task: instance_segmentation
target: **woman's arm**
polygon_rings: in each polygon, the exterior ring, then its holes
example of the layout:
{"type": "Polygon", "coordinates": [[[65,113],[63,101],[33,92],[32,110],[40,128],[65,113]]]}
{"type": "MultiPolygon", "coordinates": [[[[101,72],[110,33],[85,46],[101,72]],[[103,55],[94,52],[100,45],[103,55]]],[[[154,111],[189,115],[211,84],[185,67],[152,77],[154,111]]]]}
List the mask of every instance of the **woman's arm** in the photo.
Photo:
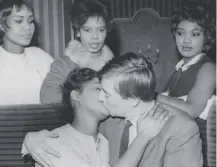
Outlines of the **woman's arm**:
{"type": "Polygon", "coordinates": [[[157,100],[161,102],[172,106],[182,110],[186,112],[191,116],[194,118],[196,118],[202,113],[206,106],[207,102],[212,96],[215,90],[216,84],[216,78],[215,80],[216,74],[216,66],[212,63],[208,62],[203,65],[197,74],[195,84],[189,93],[186,101],[177,98],[165,96],[161,94],[158,95],[157,100]]]}
{"type": "Polygon", "coordinates": [[[51,64],[50,71],[47,75],[43,82],[40,92],[40,100],[42,104],[53,103],[57,103],[62,102],[62,93],[60,87],[60,86],[66,79],[69,72],[77,67],[78,67],[78,65],[71,61],[69,57],[65,56],[58,59],[57,59],[51,64]]]}

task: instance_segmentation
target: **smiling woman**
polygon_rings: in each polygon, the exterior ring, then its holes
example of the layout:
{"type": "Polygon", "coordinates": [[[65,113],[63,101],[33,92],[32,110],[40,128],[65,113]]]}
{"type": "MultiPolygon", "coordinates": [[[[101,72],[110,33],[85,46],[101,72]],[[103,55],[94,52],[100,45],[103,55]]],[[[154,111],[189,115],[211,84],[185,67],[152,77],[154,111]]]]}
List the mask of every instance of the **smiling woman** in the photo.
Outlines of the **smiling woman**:
{"type": "Polygon", "coordinates": [[[3,40],[3,44],[0,48],[0,74],[1,78],[0,97],[0,105],[27,104],[39,104],[39,93],[41,85],[47,73],[52,62],[52,58],[45,52],[39,48],[35,47],[28,47],[32,39],[33,35],[35,31],[34,14],[33,10],[29,4],[22,0],[2,0],[0,6],[0,28],[3,40]]]}

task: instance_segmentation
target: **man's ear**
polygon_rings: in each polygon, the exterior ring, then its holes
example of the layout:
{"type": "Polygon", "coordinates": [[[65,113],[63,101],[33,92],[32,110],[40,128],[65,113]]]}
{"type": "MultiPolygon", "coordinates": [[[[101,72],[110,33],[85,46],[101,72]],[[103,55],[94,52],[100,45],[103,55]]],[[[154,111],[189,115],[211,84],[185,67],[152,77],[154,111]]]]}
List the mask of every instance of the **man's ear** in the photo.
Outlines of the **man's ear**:
{"type": "Polygon", "coordinates": [[[79,97],[80,93],[78,92],[79,91],[73,90],[70,95],[71,99],[75,101],[79,101],[79,97]]]}
{"type": "Polygon", "coordinates": [[[135,99],[131,99],[132,103],[132,107],[135,107],[139,105],[140,103],[140,99],[136,98],[135,99]]]}

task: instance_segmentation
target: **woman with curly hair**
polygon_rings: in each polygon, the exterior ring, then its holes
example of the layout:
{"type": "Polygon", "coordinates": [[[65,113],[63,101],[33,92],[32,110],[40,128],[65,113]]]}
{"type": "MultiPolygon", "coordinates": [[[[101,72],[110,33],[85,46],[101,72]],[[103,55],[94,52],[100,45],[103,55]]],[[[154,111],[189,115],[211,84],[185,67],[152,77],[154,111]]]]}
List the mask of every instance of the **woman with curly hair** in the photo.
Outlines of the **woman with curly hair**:
{"type": "Polygon", "coordinates": [[[176,10],[174,12],[171,19],[171,32],[173,33],[177,48],[182,58],[182,60],[178,62],[175,68],[175,71],[169,80],[167,85],[165,89],[165,93],[159,95],[158,100],[162,102],[173,106],[187,112],[191,116],[194,118],[201,117],[205,118],[207,114],[204,110],[207,104],[209,106],[209,101],[215,93],[216,85],[216,66],[206,54],[209,50],[215,43],[215,19],[211,19],[209,11],[205,6],[200,4],[196,1],[190,1],[184,3],[176,10]]]}

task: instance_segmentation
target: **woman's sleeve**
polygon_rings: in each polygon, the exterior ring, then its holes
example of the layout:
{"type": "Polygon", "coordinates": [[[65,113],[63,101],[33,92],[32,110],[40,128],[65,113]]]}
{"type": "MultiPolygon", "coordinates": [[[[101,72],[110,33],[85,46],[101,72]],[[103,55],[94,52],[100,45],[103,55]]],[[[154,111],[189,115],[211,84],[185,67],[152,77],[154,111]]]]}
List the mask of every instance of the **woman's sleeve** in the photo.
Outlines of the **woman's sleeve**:
{"type": "Polygon", "coordinates": [[[61,103],[62,101],[62,93],[60,88],[61,84],[65,81],[69,72],[79,66],[71,61],[68,57],[65,56],[58,59],[57,59],[51,64],[50,71],[47,75],[43,82],[40,92],[40,100],[42,104],[55,103],[61,103]]]}

